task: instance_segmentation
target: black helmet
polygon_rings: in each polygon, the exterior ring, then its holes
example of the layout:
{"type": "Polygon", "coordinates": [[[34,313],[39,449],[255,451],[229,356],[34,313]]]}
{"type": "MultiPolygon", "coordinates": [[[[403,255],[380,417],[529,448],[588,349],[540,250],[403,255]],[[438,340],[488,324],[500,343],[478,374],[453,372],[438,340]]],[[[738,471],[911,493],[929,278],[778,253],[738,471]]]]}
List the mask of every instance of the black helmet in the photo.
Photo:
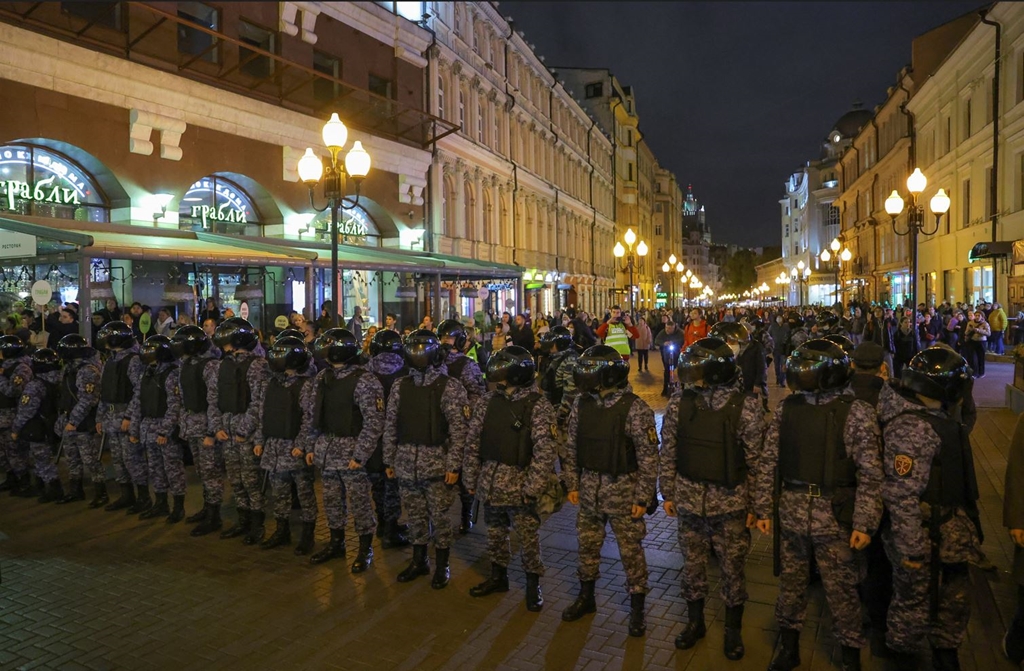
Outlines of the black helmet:
{"type": "Polygon", "coordinates": [[[42,348],[34,351],[31,355],[31,364],[32,372],[36,375],[59,370],[61,366],[61,360],[57,352],[52,349],[46,348],[42,348]]]}
{"type": "Polygon", "coordinates": [[[751,331],[744,323],[736,322],[718,322],[713,326],[709,332],[708,337],[722,340],[728,345],[735,344],[745,344],[751,342],[751,331]]]}
{"type": "Polygon", "coordinates": [[[15,359],[25,355],[26,345],[17,335],[4,335],[0,337],[0,359],[15,359]]]}
{"type": "Polygon", "coordinates": [[[229,345],[236,350],[253,350],[258,342],[258,338],[255,329],[249,321],[240,317],[231,317],[217,326],[213,339],[215,344],[222,349],[229,345]]]}
{"type": "Polygon", "coordinates": [[[840,318],[831,311],[822,311],[817,315],[816,322],[820,333],[831,333],[840,326],[840,318]]]}
{"type": "Polygon", "coordinates": [[[140,359],[143,364],[150,365],[154,363],[166,363],[174,361],[176,357],[172,345],[172,341],[170,337],[163,335],[155,335],[146,339],[143,344],[140,355],[140,359]]]}
{"type": "Polygon", "coordinates": [[[404,356],[409,366],[421,371],[425,370],[429,367],[438,365],[444,360],[444,351],[436,334],[428,329],[419,329],[409,334],[405,339],[403,345],[404,356]]]}
{"type": "Polygon", "coordinates": [[[690,384],[701,382],[708,386],[719,386],[731,384],[735,381],[739,373],[733,351],[724,339],[717,337],[706,337],[695,342],[685,349],[679,358],[677,372],[680,382],[690,384]]]}
{"type": "Polygon", "coordinates": [[[575,383],[578,389],[583,392],[589,392],[618,387],[625,387],[628,382],[629,364],[618,351],[611,347],[604,345],[596,345],[586,349],[577,361],[573,374],[575,383]]]}
{"type": "Polygon", "coordinates": [[[927,398],[945,402],[956,402],[963,397],[972,372],[964,358],[949,347],[927,347],[915,355],[908,365],[904,367],[901,376],[901,386],[927,398]]]}
{"type": "Polygon", "coordinates": [[[489,359],[487,365],[487,378],[488,382],[503,383],[518,387],[532,385],[536,369],[535,363],[531,354],[524,348],[517,346],[509,346],[495,352],[489,359]]]}
{"type": "Polygon", "coordinates": [[[267,355],[268,366],[272,372],[282,373],[288,370],[303,371],[310,362],[310,354],[303,340],[289,336],[275,340],[267,355]]]}
{"type": "Polygon", "coordinates": [[[369,347],[369,352],[372,358],[379,354],[388,352],[402,355],[404,352],[402,338],[398,332],[387,329],[381,329],[376,332],[372,338],[369,347]]]}
{"type": "Polygon", "coordinates": [[[126,349],[132,346],[135,342],[132,328],[122,321],[112,321],[102,326],[97,333],[96,344],[98,348],[107,350],[120,349],[126,349]]]}
{"type": "Polygon", "coordinates": [[[840,346],[829,340],[818,338],[804,343],[787,358],[786,365],[787,386],[793,391],[814,392],[835,390],[846,386],[852,374],[849,356],[840,346]]]}
{"type": "Polygon", "coordinates": [[[274,337],[275,341],[285,337],[296,337],[301,340],[305,341],[305,334],[301,331],[293,327],[289,327],[282,330],[274,337]]]}
{"type": "Polygon", "coordinates": [[[187,325],[179,328],[172,337],[172,351],[176,357],[180,357],[184,355],[194,356],[202,354],[209,350],[211,343],[209,338],[205,332],[201,327],[194,325],[187,325]]]}
{"type": "Polygon", "coordinates": [[[319,359],[324,359],[333,364],[342,364],[350,362],[358,356],[360,351],[360,344],[351,331],[343,328],[336,327],[327,330],[313,343],[314,355],[319,359]]]}
{"type": "Polygon", "coordinates": [[[552,351],[559,352],[568,350],[573,344],[573,337],[569,329],[560,325],[552,328],[541,336],[540,343],[540,349],[549,355],[552,351]]]}
{"type": "Polygon", "coordinates": [[[467,333],[463,324],[455,319],[446,319],[439,324],[436,331],[439,340],[448,337],[453,338],[455,350],[461,352],[466,345],[467,337],[467,333]]]}
{"type": "Polygon", "coordinates": [[[796,328],[804,326],[804,320],[800,313],[792,310],[787,313],[785,318],[791,328],[796,328]]]}
{"type": "Polygon", "coordinates": [[[56,350],[61,359],[66,362],[72,360],[88,358],[93,355],[95,351],[84,337],[77,333],[74,333],[63,336],[57,344],[56,350]]]}
{"type": "Polygon", "coordinates": [[[823,339],[830,341],[840,346],[847,356],[852,358],[854,350],[856,347],[854,343],[847,337],[838,333],[833,333],[823,336],[823,339]]]}

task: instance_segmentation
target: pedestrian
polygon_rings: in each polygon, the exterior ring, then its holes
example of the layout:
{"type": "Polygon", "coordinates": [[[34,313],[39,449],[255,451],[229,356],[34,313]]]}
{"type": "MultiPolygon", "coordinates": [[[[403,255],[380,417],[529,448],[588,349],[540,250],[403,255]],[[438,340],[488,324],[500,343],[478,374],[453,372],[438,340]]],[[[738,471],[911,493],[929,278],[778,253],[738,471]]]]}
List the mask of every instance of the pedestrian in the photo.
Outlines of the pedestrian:
{"type": "Polygon", "coordinates": [[[574,371],[576,385],[580,392],[569,418],[568,438],[563,473],[570,503],[579,506],[577,521],[580,589],[577,598],[562,614],[563,621],[574,621],[596,610],[594,587],[600,571],[600,553],[609,523],[615,534],[630,596],[629,636],[640,637],[646,632],[645,600],[648,589],[648,571],[642,543],[647,533],[643,517],[649,505],[656,504],[656,483],[658,472],[658,437],[651,406],[634,394],[628,380],[629,365],[618,350],[599,344],[583,353],[574,371]]]}
{"type": "Polygon", "coordinates": [[[28,345],[18,337],[13,335],[2,335],[0,339],[0,463],[6,472],[6,480],[0,486],[1,491],[10,491],[12,495],[28,495],[31,491],[31,478],[29,474],[29,455],[27,442],[11,439],[11,428],[23,394],[24,386],[33,378],[32,368],[28,345]]]}
{"type": "Polygon", "coordinates": [[[532,612],[538,612],[544,605],[539,581],[545,572],[539,538],[540,518],[536,509],[537,503],[553,475],[558,431],[553,406],[534,388],[535,366],[532,354],[523,348],[513,346],[504,349],[491,359],[488,366],[488,379],[497,386],[478,399],[478,412],[474,413],[469,423],[464,471],[467,487],[483,504],[487,531],[487,553],[491,563],[491,574],[486,580],[470,589],[471,596],[480,597],[509,590],[508,567],[511,561],[510,532],[513,528],[519,537],[523,568],[526,575],[526,609],[532,612]]]}
{"type": "MultiPolygon", "coordinates": [[[[678,649],[691,649],[706,633],[704,606],[708,594],[707,565],[711,549],[717,555],[723,576],[719,593],[726,607],[724,655],[734,661],[745,655],[741,632],[743,611],[747,595],[744,567],[751,545],[750,529],[754,524],[754,480],[747,475],[756,473],[764,432],[764,414],[757,399],[744,393],[741,372],[730,345],[718,338],[710,337],[690,345],[681,356],[677,370],[683,389],[672,394],[666,409],[661,432],[661,470],[659,479],[665,513],[678,519],[678,542],[683,556],[682,593],[687,602],[688,621],[674,642],[678,649]]],[[[744,327],[740,324],[724,322],[715,328],[730,326],[744,327]]],[[[770,492],[759,493],[765,500],[770,492]]]]}
{"type": "Polygon", "coordinates": [[[388,477],[398,478],[403,508],[408,519],[410,540],[413,545],[413,556],[407,568],[398,575],[398,582],[408,582],[428,573],[427,546],[432,534],[435,542],[435,569],[431,584],[434,589],[446,588],[450,578],[449,558],[453,535],[449,514],[456,490],[465,450],[465,427],[471,416],[471,411],[463,385],[447,376],[444,361],[445,353],[434,331],[419,329],[406,338],[403,347],[409,374],[392,387],[386,410],[384,441],[384,458],[388,477]]]}
{"type": "MultiPolygon", "coordinates": [[[[22,395],[12,423],[10,436],[12,441],[22,440],[28,444],[32,467],[37,480],[36,491],[40,492],[38,503],[59,502],[64,496],[54,453],[58,439],[55,428],[58,417],[59,384],[61,377],[61,364],[59,356],[54,350],[44,348],[31,354],[32,378],[24,386],[22,395]]],[[[26,494],[31,496],[31,489],[26,489],[26,494]]]]}
{"type": "Polygon", "coordinates": [[[69,479],[68,493],[59,503],[63,504],[84,500],[83,476],[86,472],[94,486],[94,497],[89,507],[95,509],[109,503],[105,485],[105,468],[101,462],[100,446],[96,433],[96,415],[100,392],[101,364],[98,352],[79,334],[70,334],[61,339],[57,351],[64,364],[58,403],[59,413],[57,425],[62,435],[69,479]]]}
{"type": "Polygon", "coordinates": [[[1003,519],[1003,525],[1008,529],[1014,548],[1012,578],[1016,586],[1016,609],[1012,620],[1008,627],[1002,643],[1004,655],[1014,663],[1020,665],[1024,660],[1024,421],[1019,417],[1010,445],[1005,480],[1003,519]]]}
{"type": "MultiPolygon", "coordinates": [[[[312,425],[314,398],[312,379],[317,370],[311,364],[311,356],[302,339],[289,336],[277,339],[269,349],[266,360],[268,372],[261,385],[254,389],[252,405],[258,418],[252,438],[252,454],[260,460],[260,468],[270,480],[276,526],[274,532],[259,545],[263,550],[291,544],[290,521],[293,485],[296,491],[301,510],[302,532],[294,552],[298,556],[308,555],[314,547],[317,512],[309,430],[312,425]]],[[[345,409],[339,406],[335,411],[340,415],[345,409]]]]}
{"type": "Polygon", "coordinates": [[[958,649],[965,637],[970,613],[970,587],[969,564],[978,560],[982,537],[977,510],[978,491],[969,441],[957,413],[969,383],[970,371],[964,358],[945,347],[931,347],[916,355],[902,375],[900,393],[884,388],[879,403],[879,415],[884,424],[884,501],[890,513],[891,527],[883,533],[886,552],[893,567],[893,599],[889,609],[886,641],[891,657],[900,668],[916,667],[917,648],[926,640],[932,648],[932,667],[941,671],[959,669],[958,649]]]}
{"type": "Polygon", "coordinates": [[[314,355],[329,365],[317,374],[312,385],[313,407],[303,431],[311,442],[311,449],[307,456],[307,463],[318,467],[321,474],[324,510],[330,532],[330,543],[310,558],[311,563],[318,564],[334,558],[343,558],[346,552],[345,531],[350,505],[360,546],[351,568],[352,573],[362,573],[370,567],[373,558],[372,541],[377,525],[373,507],[372,488],[367,467],[382,438],[385,407],[383,386],[377,376],[358,365],[360,347],[353,333],[341,328],[325,331],[316,342],[314,355]]]}
{"type": "Polygon", "coordinates": [[[856,587],[859,578],[856,554],[868,545],[882,514],[880,489],[882,480],[878,424],[874,408],[849,394],[850,363],[847,354],[835,343],[822,339],[805,342],[787,360],[787,383],[794,392],[780,403],[766,433],[756,487],[775,489],[775,512],[766,509],[760,497],[756,503],[757,527],[765,534],[777,525],[775,548],[780,587],[775,612],[780,628],[779,643],[769,671],[789,671],[800,665],[799,639],[807,604],[808,574],[812,554],[817,560],[836,636],[842,647],[842,668],[847,671],[860,669],[860,649],[866,645],[856,587]]]}

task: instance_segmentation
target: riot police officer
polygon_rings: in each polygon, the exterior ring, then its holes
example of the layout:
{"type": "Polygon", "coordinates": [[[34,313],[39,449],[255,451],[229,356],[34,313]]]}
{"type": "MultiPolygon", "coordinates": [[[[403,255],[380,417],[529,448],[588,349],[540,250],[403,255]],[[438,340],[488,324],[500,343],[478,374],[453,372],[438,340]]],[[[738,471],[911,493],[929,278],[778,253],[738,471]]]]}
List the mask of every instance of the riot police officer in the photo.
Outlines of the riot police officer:
{"type": "Polygon", "coordinates": [[[540,348],[550,360],[539,382],[539,386],[555,410],[559,429],[564,433],[567,424],[568,416],[577,393],[572,374],[574,365],[580,355],[573,341],[573,335],[565,326],[554,326],[540,337],[540,348]]]}
{"type": "Polygon", "coordinates": [[[932,649],[932,667],[941,671],[959,669],[958,648],[965,637],[970,611],[968,564],[977,559],[982,537],[976,509],[978,490],[967,429],[959,419],[958,406],[962,403],[971,372],[964,358],[949,348],[931,347],[916,354],[902,373],[900,393],[885,387],[879,401],[879,414],[884,424],[885,503],[890,511],[891,527],[883,532],[886,550],[893,568],[893,599],[888,612],[887,644],[901,668],[916,668],[916,654],[921,641],[927,639],[932,649]]]}
{"type": "Polygon", "coordinates": [[[540,611],[543,603],[539,580],[544,572],[539,535],[540,519],[536,511],[536,503],[554,470],[558,430],[553,407],[534,387],[535,364],[531,353],[522,347],[510,346],[495,353],[488,361],[487,379],[498,386],[495,391],[486,392],[470,423],[467,453],[464,474],[468,489],[483,502],[487,531],[487,549],[491,562],[491,577],[469,591],[474,598],[509,590],[507,569],[511,559],[509,532],[514,527],[520,539],[523,564],[527,579],[525,607],[532,612],[540,611]]]}
{"type": "Polygon", "coordinates": [[[747,596],[744,568],[751,544],[750,529],[754,523],[754,481],[764,433],[764,416],[757,398],[745,392],[733,349],[723,340],[711,337],[695,342],[680,355],[677,370],[683,389],[673,394],[666,409],[661,436],[662,445],[660,486],[666,514],[678,517],[678,539],[683,556],[682,591],[687,603],[688,623],[676,639],[676,648],[691,649],[705,635],[704,606],[708,591],[706,569],[710,547],[714,549],[722,571],[721,594],[725,607],[725,656],[736,661],[745,653],[741,635],[742,617],[747,596]]]}
{"type": "Polygon", "coordinates": [[[120,486],[120,497],[104,508],[108,511],[125,510],[129,514],[138,514],[149,508],[152,503],[148,493],[145,453],[131,444],[127,433],[129,421],[126,416],[127,408],[144,368],[139,358],[140,347],[130,326],[120,321],[104,324],[97,333],[96,347],[109,353],[103,366],[100,388],[100,401],[97,412],[97,431],[105,434],[105,444],[109,450],[114,468],[114,475],[120,486]],[[136,496],[133,485],[139,489],[140,495],[136,496]]]}
{"type": "Polygon", "coordinates": [[[87,472],[94,485],[95,493],[89,508],[98,508],[109,503],[105,485],[105,469],[101,461],[100,446],[96,439],[96,414],[99,401],[101,379],[99,354],[88,343],[82,335],[69,333],[59,340],[56,350],[64,365],[59,395],[59,423],[67,461],[69,480],[68,493],[59,503],[68,503],[85,499],[83,484],[83,470],[87,472]]]}
{"type": "Polygon", "coordinates": [[[31,354],[32,378],[25,386],[11,428],[11,440],[22,440],[28,443],[33,470],[43,492],[37,500],[41,503],[60,501],[64,495],[54,455],[58,437],[55,431],[58,411],[59,384],[61,377],[61,362],[58,354],[53,349],[39,349],[31,354]]]}
{"type": "Polygon", "coordinates": [[[628,630],[631,636],[643,636],[646,630],[645,599],[648,588],[648,571],[642,543],[647,531],[643,518],[648,506],[655,503],[659,442],[652,411],[647,403],[634,394],[628,380],[629,364],[617,350],[605,345],[596,345],[583,352],[574,370],[575,382],[580,392],[569,418],[568,439],[563,472],[570,502],[579,506],[577,521],[580,589],[578,597],[562,614],[563,621],[574,621],[596,610],[594,587],[600,568],[600,552],[606,533],[606,526],[610,524],[617,540],[630,596],[631,609],[628,630]]]}
{"type": "MultiPolygon", "coordinates": [[[[874,409],[849,393],[850,361],[839,345],[819,338],[801,345],[787,360],[786,381],[793,393],[780,403],[766,432],[757,488],[774,489],[776,570],[780,574],[776,616],[780,626],[780,642],[769,669],[773,671],[788,671],[800,665],[799,636],[806,609],[809,564],[812,554],[817,560],[841,649],[843,670],[860,669],[860,649],[865,644],[857,592],[858,566],[854,551],[864,550],[878,526],[882,511],[880,491],[882,477],[878,424],[874,409]]],[[[765,497],[757,497],[757,527],[766,534],[773,526],[765,497]]]]}
{"type": "Polygon", "coordinates": [[[311,448],[308,461],[320,468],[325,513],[330,531],[330,545],[311,557],[311,563],[317,564],[345,555],[345,529],[347,522],[347,499],[351,507],[359,542],[359,550],[351,569],[354,574],[368,570],[373,558],[372,541],[377,524],[374,514],[370,481],[366,466],[377,449],[382,436],[385,410],[383,386],[377,376],[358,365],[360,344],[348,329],[334,328],[328,330],[315,341],[315,356],[327,362],[328,367],[318,373],[313,383],[313,409],[305,432],[310,436],[311,448]]]}
{"type": "Polygon", "coordinates": [[[444,358],[445,352],[433,331],[418,329],[405,338],[403,349],[410,372],[392,387],[386,410],[383,454],[389,477],[397,477],[404,509],[408,519],[410,539],[413,545],[413,556],[409,566],[398,575],[398,582],[407,582],[428,573],[427,546],[432,525],[434,532],[436,566],[431,586],[437,590],[446,587],[450,579],[449,558],[453,534],[448,514],[452,504],[464,457],[466,424],[472,415],[463,384],[445,375],[444,358]]]}
{"type": "Polygon", "coordinates": [[[25,385],[32,379],[32,368],[26,345],[17,335],[2,335],[0,339],[0,406],[0,461],[6,467],[7,478],[0,486],[0,490],[10,490],[12,495],[27,495],[31,492],[27,443],[14,441],[10,437],[10,431],[25,385]]]}

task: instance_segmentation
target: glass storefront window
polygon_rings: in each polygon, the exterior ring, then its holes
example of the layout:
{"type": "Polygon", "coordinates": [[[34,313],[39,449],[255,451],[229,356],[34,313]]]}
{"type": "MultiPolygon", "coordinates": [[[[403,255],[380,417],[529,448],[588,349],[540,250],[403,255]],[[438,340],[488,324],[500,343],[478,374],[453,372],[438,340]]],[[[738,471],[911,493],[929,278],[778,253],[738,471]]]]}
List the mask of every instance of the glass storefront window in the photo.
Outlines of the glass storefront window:
{"type": "Polygon", "coordinates": [[[179,206],[179,226],[181,230],[203,231],[226,234],[259,235],[259,214],[250,196],[240,187],[229,180],[215,176],[207,176],[193,183],[181,199],[179,206]]]}
{"type": "Polygon", "coordinates": [[[0,212],[82,221],[109,222],[109,207],[105,198],[89,174],[70,159],[50,150],[32,145],[11,144],[0,146],[0,212]]]}

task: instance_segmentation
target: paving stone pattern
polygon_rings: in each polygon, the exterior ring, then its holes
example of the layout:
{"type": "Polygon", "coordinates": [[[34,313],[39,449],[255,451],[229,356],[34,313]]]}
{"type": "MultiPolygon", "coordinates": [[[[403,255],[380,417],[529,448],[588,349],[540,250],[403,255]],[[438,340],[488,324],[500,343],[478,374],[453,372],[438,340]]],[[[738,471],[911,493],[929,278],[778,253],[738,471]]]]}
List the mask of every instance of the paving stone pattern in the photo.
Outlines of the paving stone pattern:
{"type": "MultiPolygon", "coordinates": [[[[712,568],[707,638],[690,651],[677,651],[672,644],[685,618],[685,604],[679,594],[680,557],[677,551],[675,523],[660,511],[648,520],[647,556],[651,572],[647,637],[635,640],[626,635],[628,604],[618,553],[610,533],[603,551],[602,576],[598,583],[598,613],[575,623],[562,623],[560,613],[576,595],[575,511],[570,505],[544,523],[541,536],[549,572],[542,582],[546,602],[541,614],[527,613],[523,604],[524,576],[517,558],[510,569],[511,592],[475,600],[467,591],[487,574],[483,520],[468,536],[458,538],[452,552],[452,582],[446,590],[431,590],[428,577],[400,586],[394,577],[407,563],[411,550],[377,551],[372,569],[357,577],[348,572],[358,540],[349,528],[347,560],[314,567],[287,548],[264,552],[213,536],[190,538],[187,527],[86,509],[85,504],[45,505],[0,495],[0,669],[452,669],[765,669],[778,634],[773,615],[777,584],[771,573],[770,539],[757,535],[748,564],[749,598],[745,620],[746,658],[730,663],[721,655],[724,609],[717,595],[718,568],[712,568]]],[[[972,570],[974,605],[968,640],[960,654],[965,669],[1013,669],[999,652],[1000,639],[1014,608],[1010,568],[1013,548],[1000,523],[1007,445],[1016,418],[1006,409],[983,409],[974,437],[987,535],[985,549],[997,571],[972,570]]],[[[838,649],[819,585],[815,587],[801,641],[804,670],[838,668],[838,649]]],[[[651,356],[656,371],[632,375],[636,392],[662,414],[660,361],[651,356]]],[[[194,512],[201,503],[201,491],[190,467],[187,511],[194,512]]],[[[864,652],[865,669],[884,669],[883,660],[864,652]]],[[[328,539],[322,511],[318,525],[318,548],[328,539]]]]}

